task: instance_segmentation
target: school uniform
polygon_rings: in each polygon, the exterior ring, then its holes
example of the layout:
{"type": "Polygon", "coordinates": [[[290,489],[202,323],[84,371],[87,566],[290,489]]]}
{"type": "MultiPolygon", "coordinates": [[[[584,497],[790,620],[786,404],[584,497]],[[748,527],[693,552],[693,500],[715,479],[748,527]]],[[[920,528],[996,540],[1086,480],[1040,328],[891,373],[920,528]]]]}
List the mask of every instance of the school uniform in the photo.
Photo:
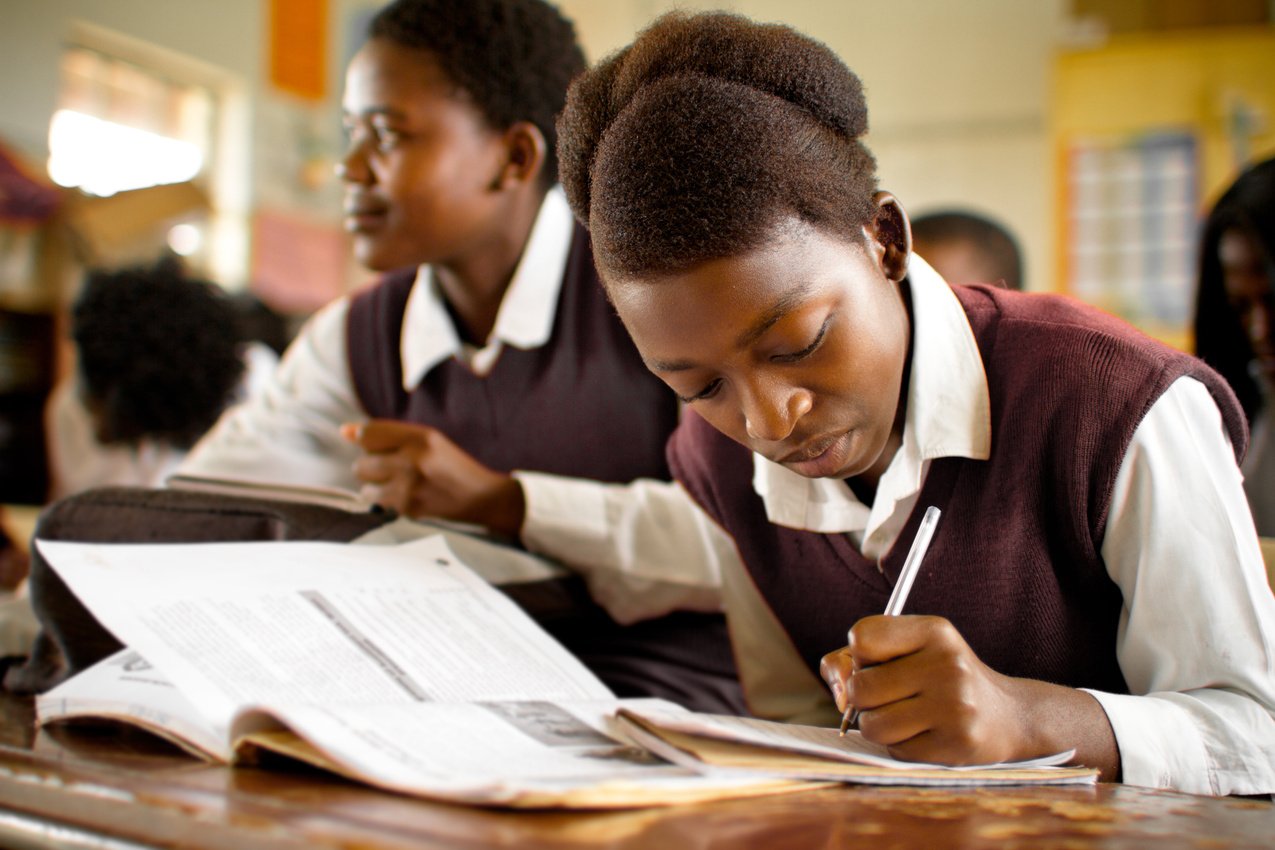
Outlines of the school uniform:
{"type": "MultiPolygon", "coordinates": [[[[909,273],[913,308],[913,357],[902,446],[880,479],[873,504],[862,504],[842,480],[808,480],[741,448],[689,414],[669,444],[673,472],[685,487],[641,494],[687,528],[678,562],[689,584],[721,588],[749,707],[761,716],[834,723],[837,714],[816,671],[819,656],[845,644],[845,630],[861,615],[881,612],[921,515],[931,501],[946,511],[904,613],[938,613],[951,617],[985,662],[1012,675],[1035,675],[1086,689],[1101,703],[1117,735],[1124,782],[1210,794],[1275,793],[1275,609],[1235,460],[1245,443],[1241,414],[1219,379],[1193,361],[1136,336],[1094,310],[1042,296],[952,288],[915,256],[909,273]]],[[[603,514],[622,521],[639,513],[624,507],[625,492],[602,488],[603,514]]],[[[569,561],[572,541],[561,533],[536,544],[569,561]]],[[[578,535],[582,551],[625,530],[592,528],[578,535]]],[[[538,482],[566,490],[572,483],[538,482]]]]}
{"type": "MultiPolygon", "coordinates": [[[[339,438],[340,424],[380,417],[434,426],[485,465],[504,472],[527,469],[620,484],[639,477],[668,478],[664,446],[678,419],[676,399],[644,366],[596,279],[586,233],[575,224],[560,189],[546,197],[521,260],[500,307],[491,339],[481,348],[465,345],[428,267],[388,275],[369,288],[327,306],[306,325],[258,402],[225,417],[191,453],[181,471],[196,474],[237,474],[268,479],[357,488],[351,468],[359,450],[339,438]]],[[[737,712],[744,709],[719,602],[712,594],[623,623],[604,613],[577,579],[553,593],[554,616],[541,622],[620,696],[663,696],[702,710],[737,712]]]]}

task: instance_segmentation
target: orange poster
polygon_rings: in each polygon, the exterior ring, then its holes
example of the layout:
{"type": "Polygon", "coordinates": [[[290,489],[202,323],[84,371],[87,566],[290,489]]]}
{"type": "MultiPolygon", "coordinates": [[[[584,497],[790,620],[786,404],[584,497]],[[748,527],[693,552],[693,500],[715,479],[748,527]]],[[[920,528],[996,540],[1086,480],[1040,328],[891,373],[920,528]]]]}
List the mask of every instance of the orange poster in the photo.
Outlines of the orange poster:
{"type": "Polygon", "coordinates": [[[326,92],[326,67],[328,28],[328,0],[270,0],[270,25],[269,54],[270,81],[280,90],[311,100],[323,100],[326,92]]]}

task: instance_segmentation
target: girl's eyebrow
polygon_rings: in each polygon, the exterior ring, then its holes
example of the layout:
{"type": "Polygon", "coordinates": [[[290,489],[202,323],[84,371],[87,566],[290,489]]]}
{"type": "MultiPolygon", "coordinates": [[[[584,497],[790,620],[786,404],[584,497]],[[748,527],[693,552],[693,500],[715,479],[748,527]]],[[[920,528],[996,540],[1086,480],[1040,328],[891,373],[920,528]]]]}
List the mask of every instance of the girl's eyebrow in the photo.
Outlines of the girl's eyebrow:
{"type": "Polygon", "coordinates": [[[376,116],[384,116],[394,118],[403,118],[405,114],[401,111],[388,106],[374,105],[354,112],[349,110],[343,110],[343,118],[368,118],[376,116]]]}
{"type": "Polygon", "coordinates": [[[770,328],[796,308],[809,292],[811,288],[810,282],[802,282],[779,298],[752,327],[742,333],[736,340],[736,348],[741,349],[749,347],[762,337],[770,328]]]}
{"type": "MultiPolygon", "coordinates": [[[[767,331],[796,308],[809,292],[811,288],[810,282],[803,282],[784,294],[762,315],[760,319],[738,337],[735,344],[737,349],[743,349],[749,347],[762,337],[767,331]]],[[[648,369],[658,372],[673,372],[684,371],[694,368],[696,364],[689,361],[669,361],[651,360],[646,362],[648,369]]]]}

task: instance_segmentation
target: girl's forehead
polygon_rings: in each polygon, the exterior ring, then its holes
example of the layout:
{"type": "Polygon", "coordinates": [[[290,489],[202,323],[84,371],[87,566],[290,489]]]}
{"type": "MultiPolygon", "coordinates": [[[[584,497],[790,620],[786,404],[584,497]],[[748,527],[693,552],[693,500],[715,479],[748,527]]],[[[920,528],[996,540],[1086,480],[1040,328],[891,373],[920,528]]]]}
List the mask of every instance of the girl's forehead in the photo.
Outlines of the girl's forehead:
{"type": "Polygon", "coordinates": [[[757,245],[732,255],[706,260],[681,271],[637,273],[603,273],[613,300],[623,299],[637,305],[707,302],[720,305],[753,302],[769,306],[779,299],[792,301],[798,293],[809,293],[850,276],[872,270],[869,254],[862,242],[804,227],[775,229],[757,245]]]}
{"type": "Polygon", "coordinates": [[[347,103],[352,99],[394,99],[409,102],[422,96],[439,97],[459,97],[460,93],[431,52],[408,47],[383,39],[372,39],[363,45],[352,59],[347,70],[345,98],[347,103]]]}

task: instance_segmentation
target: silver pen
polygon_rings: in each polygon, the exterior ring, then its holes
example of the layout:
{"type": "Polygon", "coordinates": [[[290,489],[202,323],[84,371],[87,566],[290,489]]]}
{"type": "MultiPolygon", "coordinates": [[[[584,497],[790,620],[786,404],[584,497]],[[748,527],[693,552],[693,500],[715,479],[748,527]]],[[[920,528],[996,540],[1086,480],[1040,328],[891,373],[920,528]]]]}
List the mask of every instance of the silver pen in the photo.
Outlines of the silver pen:
{"type": "MultiPolygon", "coordinates": [[[[901,614],[920,566],[929,546],[941,513],[938,507],[930,506],[925,513],[884,612],[888,616],[896,616],[901,614]]],[[[840,734],[844,735],[847,730],[857,725],[859,712],[857,707],[847,706],[840,725],[840,734]]]]}

